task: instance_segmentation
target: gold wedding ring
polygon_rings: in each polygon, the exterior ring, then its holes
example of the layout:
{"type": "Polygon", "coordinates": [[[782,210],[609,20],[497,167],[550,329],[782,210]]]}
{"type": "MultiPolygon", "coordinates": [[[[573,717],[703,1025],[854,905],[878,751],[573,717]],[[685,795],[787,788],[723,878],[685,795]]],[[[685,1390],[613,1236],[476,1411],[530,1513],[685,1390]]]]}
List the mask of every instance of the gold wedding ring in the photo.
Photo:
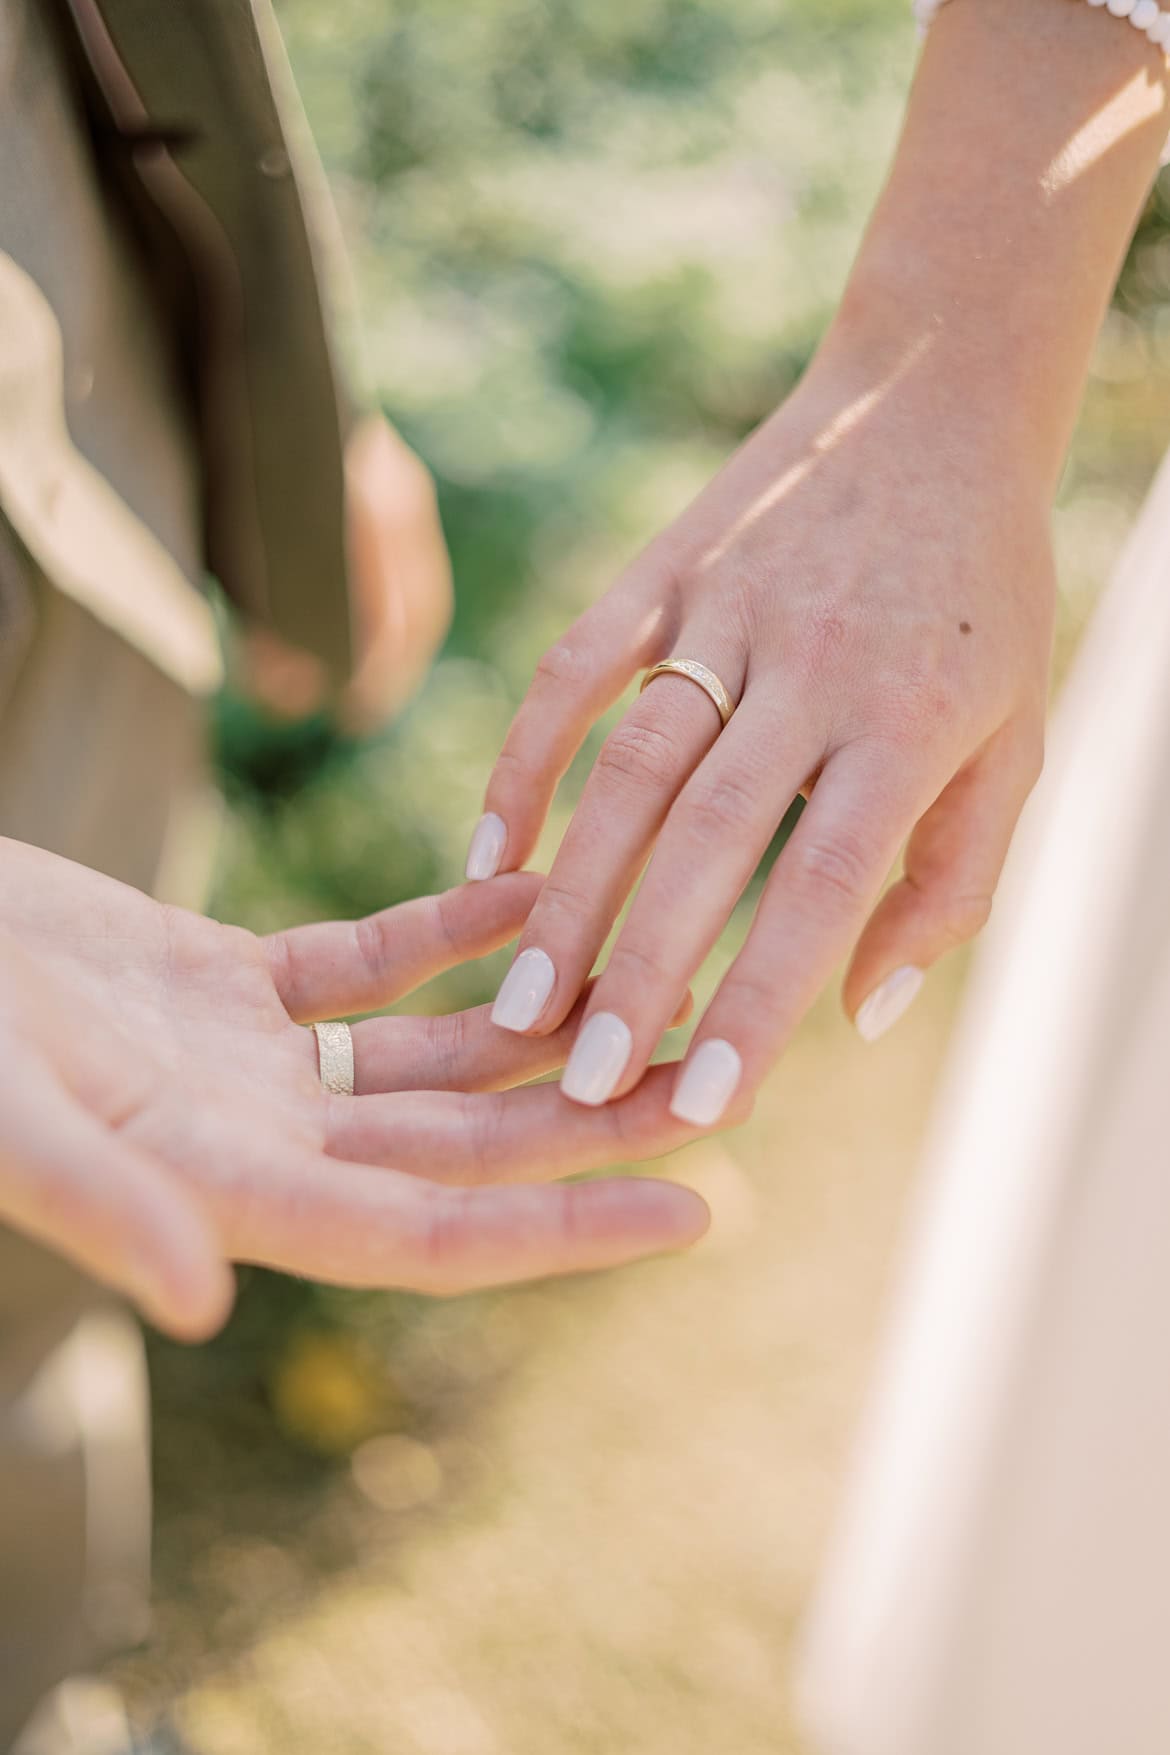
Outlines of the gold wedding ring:
{"type": "Polygon", "coordinates": [[[347,1023],[330,1021],[315,1023],[311,1026],[317,1040],[320,1083],[326,1092],[333,1095],[352,1096],[355,1090],[355,1069],[352,1033],[347,1023]]]}
{"type": "Polygon", "coordinates": [[[702,688],[714,705],[720,716],[722,727],[726,727],[735,709],[735,704],[719,677],[711,670],[700,662],[688,659],[671,658],[656,664],[646,672],[641,685],[641,692],[657,677],[667,674],[677,674],[687,678],[702,688]]]}

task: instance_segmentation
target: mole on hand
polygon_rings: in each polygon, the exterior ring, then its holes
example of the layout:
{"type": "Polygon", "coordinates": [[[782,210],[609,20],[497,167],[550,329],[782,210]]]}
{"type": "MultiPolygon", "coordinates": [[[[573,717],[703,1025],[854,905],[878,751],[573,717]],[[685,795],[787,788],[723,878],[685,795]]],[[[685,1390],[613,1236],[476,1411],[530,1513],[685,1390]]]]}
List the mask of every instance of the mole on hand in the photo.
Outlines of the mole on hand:
{"type": "Polygon", "coordinates": [[[966,635],[972,633],[972,626],[970,622],[964,620],[959,623],[959,629],[960,633],[966,635]]]}

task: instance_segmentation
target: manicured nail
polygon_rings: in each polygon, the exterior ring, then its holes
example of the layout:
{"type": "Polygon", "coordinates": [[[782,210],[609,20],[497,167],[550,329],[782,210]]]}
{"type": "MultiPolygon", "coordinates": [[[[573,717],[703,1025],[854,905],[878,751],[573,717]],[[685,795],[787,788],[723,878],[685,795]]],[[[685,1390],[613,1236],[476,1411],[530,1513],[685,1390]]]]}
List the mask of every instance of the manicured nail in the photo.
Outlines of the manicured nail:
{"type": "Polygon", "coordinates": [[[627,1025],[615,1014],[600,1012],[592,1015],[581,1028],[562,1077],[562,1092],[572,1100],[590,1106],[601,1106],[611,1096],[626,1067],[632,1048],[632,1035],[627,1025]]]}
{"type": "Polygon", "coordinates": [[[714,1038],[705,1041],[692,1051],[677,1079],[669,1109],[676,1118],[695,1126],[708,1127],[718,1122],[737,1088],[742,1075],[742,1060],[736,1049],[726,1040],[714,1038]]]}
{"type": "Polygon", "coordinates": [[[467,857],[465,875],[468,881],[481,881],[491,878],[498,872],[507,838],[506,824],[498,814],[490,812],[482,815],[472,835],[467,857]]]}
{"type": "Polygon", "coordinates": [[[554,966],[548,955],[538,948],[529,948],[518,956],[502,982],[491,1013],[491,1022],[505,1029],[516,1032],[524,1032],[534,1024],[543,1010],[555,984],[556,975],[554,966]]]}
{"type": "Polygon", "coordinates": [[[893,1026],[907,1010],[919,992],[924,979],[924,972],[918,967],[907,965],[896,970],[868,996],[855,1014],[855,1025],[862,1038],[868,1042],[874,1042],[893,1026]]]}

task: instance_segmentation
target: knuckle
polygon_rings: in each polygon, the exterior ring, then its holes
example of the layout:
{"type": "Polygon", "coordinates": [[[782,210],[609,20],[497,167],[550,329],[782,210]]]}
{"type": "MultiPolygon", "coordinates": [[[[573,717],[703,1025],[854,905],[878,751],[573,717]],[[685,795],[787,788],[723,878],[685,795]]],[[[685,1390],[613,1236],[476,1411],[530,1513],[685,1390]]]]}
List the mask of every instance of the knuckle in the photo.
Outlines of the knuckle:
{"type": "MultiPolygon", "coordinates": [[[[758,1035],[770,1036],[772,1024],[783,1014],[784,997],[777,983],[762,972],[756,974],[750,968],[733,968],[721,983],[720,996],[727,1018],[742,1021],[739,1035],[743,1035],[743,1024],[758,1035]]],[[[713,1023],[712,1031],[719,1027],[713,1023]]]]}
{"type": "Polygon", "coordinates": [[[385,916],[381,914],[375,914],[355,921],[353,928],[355,943],[361,965],[375,981],[379,979],[386,966],[390,953],[385,916]]]}
{"type": "Polygon", "coordinates": [[[465,1111],[468,1119],[469,1153],[469,1166],[475,1183],[486,1183],[493,1180],[503,1153],[503,1127],[505,1112],[502,1098],[497,1095],[485,1095],[476,1101],[467,1103],[465,1111]]]}
{"type": "Polygon", "coordinates": [[[809,675],[816,677],[837,664],[848,643],[850,629],[848,619],[839,606],[821,605],[811,611],[805,623],[800,650],[803,666],[809,675]]]}
{"type": "Polygon", "coordinates": [[[606,971],[607,977],[615,975],[632,977],[633,991],[644,991],[648,984],[655,988],[668,987],[673,991],[679,984],[679,979],[670,967],[660,948],[636,939],[628,940],[624,936],[613,948],[606,971]]]}
{"type": "Polygon", "coordinates": [[[457,1083],[466,1051],[466,1017],[461,1012],[427,1018],[425,1025],[427,1064],[430,1070],[428,1076],[436,1088],[444,1089],[457,1083]]]}
{"type": "Polygon", "coordinates": [[[463,891],[457,889],[443,892],[433,897],[432,924],[434,936],[443,947],[455,957],[462,958],[467,937],[466,923],[462,913],[463,891]]]}
{"type": "Polygon", "coordinates": [[[989,893],[969,893],[950,897],[945,906],[944,926],[947,936],[955,945],[963,944],[978,935],[986,925],[992,912],[993,896],[989,893]]]}
{"type": "Polygon", "coordinates": [[[565,638],[556,642],[541,654],[535,666],[535,676],[541,683],[553,685],[559,689],[576,688],[587,678],[588,666],[584,652],[565,638]]]}
{"type": "Polygon", "coordinates": [[[570,877],[557,874],[555,869],[546,880],[540,891],[537,907],[521,942],[523,949],[535,944],[548,949],[545,934],[546,924],[552,920],[576,925],[588,917],[595,905],[595,900],[570,877]]]}
{"type": "Polygon", "coordinates": [[[674,744],[669,735],[656,727],[628,718],[617,726],[604,743],[598,757],[597,768],[603,776],[640,787],[660,788],[670,783],[676,775],[678,759],[674,744]]]}
{"type": "Polygon", "coordinates": [[[859,907],[867,898],[873,882],[872,859],[863,839],[854,832],[840,828],[831,836],[796,833],[790,846],[789,880],[798,893],[814,901],[835,900],[847,908],[859,907]]]}
{"type": "Polygon", "coordinates": [[[691,831],[695,838],[706,844],[714,837],[738,837],[752,823],[758,808],[758,795],[750,778],[729,773],[714,782],[697,780],[690,788],[685,803],[685,814],[691,831]]]}
{"type": "Polygon", "coordinates": [[[955,698],[953,692],[941,678],[921,672],[891,682],[884,692],[884,702],[876,714],[879,730],[897,759],[904,759],[922,750],[955,713],[955,698]]]}
{"type": "Polygon", "coordinates": [[[522,746],[524,708],[521,712],[507,741],[497,755],[492,776],[493,789],[504,787],[521,791],[530,787],[540,771],[539,761],[533,759],[522,746]]]}

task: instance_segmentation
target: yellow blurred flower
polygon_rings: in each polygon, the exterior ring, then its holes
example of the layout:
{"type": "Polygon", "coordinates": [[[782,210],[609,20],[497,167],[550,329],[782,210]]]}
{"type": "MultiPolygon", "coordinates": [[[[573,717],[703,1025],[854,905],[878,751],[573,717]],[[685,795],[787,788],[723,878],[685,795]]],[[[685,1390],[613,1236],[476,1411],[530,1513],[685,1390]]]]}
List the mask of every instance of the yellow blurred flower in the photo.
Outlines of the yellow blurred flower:
{"type": "Polygon", "coordinates": [[[278,1363],[270,1383],[271,1403],[277,1422],[286,1435],[305,1446],[326,1455],[345,1455],[374,1433],[398,1424],[402,1404],[393,1384],[354,1338],[340,1333],[306,1332],[294,1336],[278,1363]]]}

